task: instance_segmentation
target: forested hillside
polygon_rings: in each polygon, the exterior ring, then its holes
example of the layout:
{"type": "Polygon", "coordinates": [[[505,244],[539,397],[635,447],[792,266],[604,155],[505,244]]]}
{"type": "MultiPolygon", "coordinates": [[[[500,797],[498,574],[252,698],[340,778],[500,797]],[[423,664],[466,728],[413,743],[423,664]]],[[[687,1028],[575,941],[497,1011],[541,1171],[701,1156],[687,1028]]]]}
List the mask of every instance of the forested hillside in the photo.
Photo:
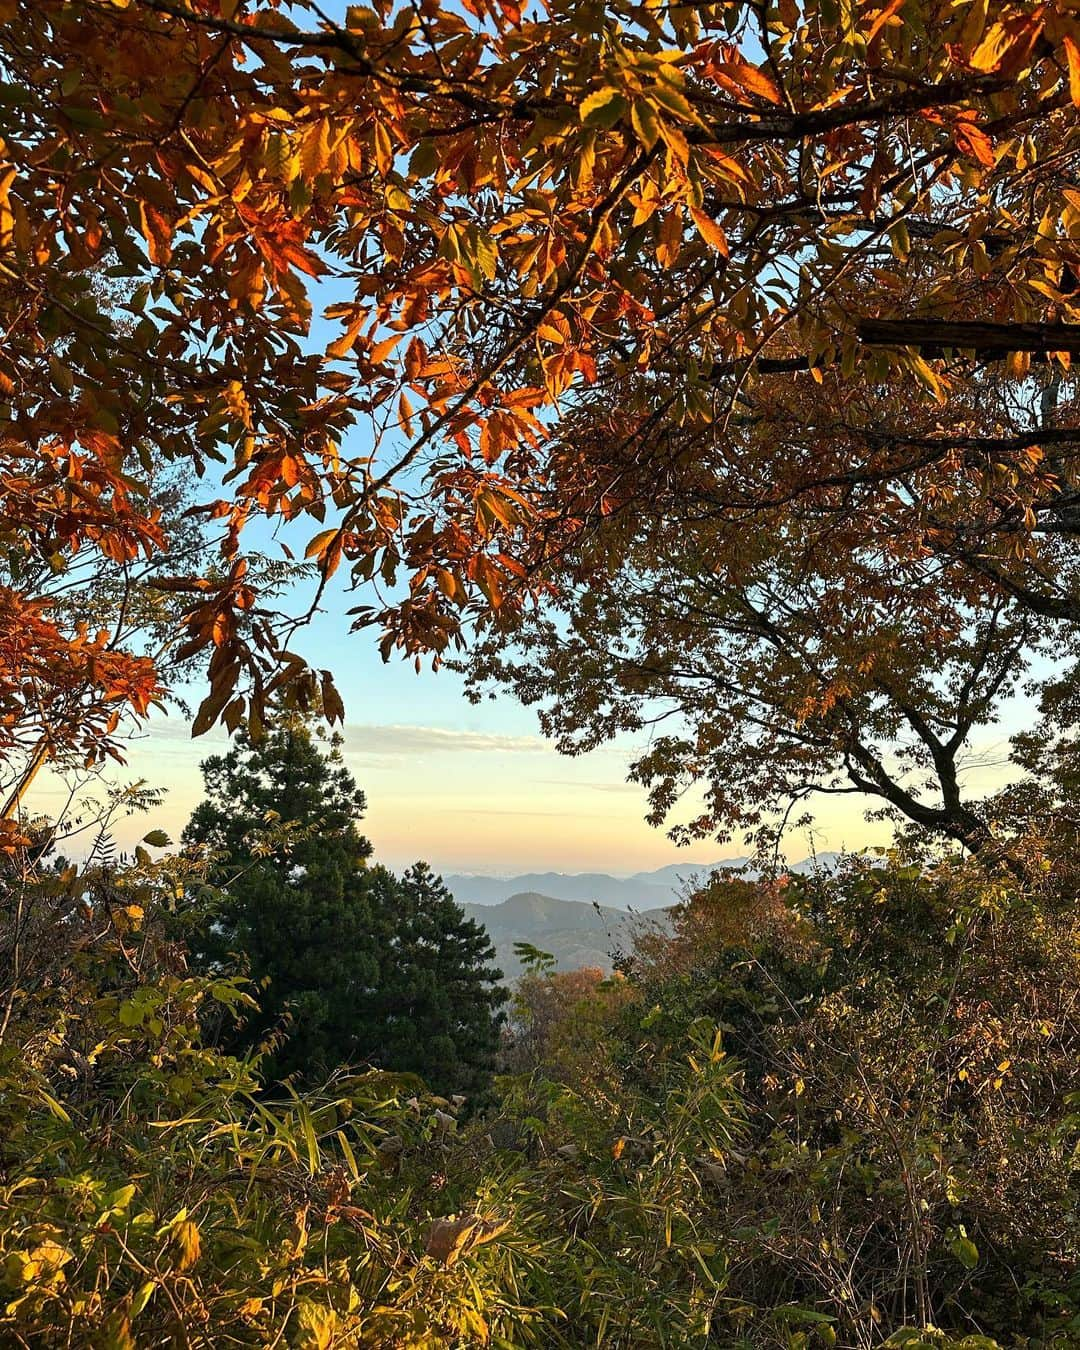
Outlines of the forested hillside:
{"type": "MultiPolygon", "coordinates": [[[[613,1350],[1066,1350],[1080,1345],[1080,385],[1080,14],[1074,0],[454,0],[0,0],[0,1346],[62,1350],[609,1348],[613,1350]],[[747,875],[701,877],[659,925],[621,925],[612,969],[555,969],[535,933],[511,996],[488,937],[427,863],[390,870],[364,834],[365,795],[342,759],[349,642],[393,666],[393,708],[422,709],[412,671],[459,681],[470,718],[515,699],[559,754],[619,756],[650,825],[710,856],[746,853],[747,875]],[[133,744],[165,716],[216,743],[190,818],[123,767],[133,744]],[[892,846],[802,874],[782,862],[825,803],[844,802],[892,846]],[[145,817],[142,843],[122,854],[117,826],[145,817]]],[[[505,813],[495,784],[476,812],[452,771],[440,779],[443,809],[489,833],[505,813]]],[[[448,821],[412,808],[409,839],[451,841],[448,821]]],[[[543,890],[490,917],[550,917],[543,890]]],[[[520,857],[560,844],[540,811],[520,857]]],[[[590,950],[609,915],[573,907],[590,950]]]]}
{"type": "Polygon", "coordinates": [[[556,899],[535,893],[519,893],[498,904],[463,906],[464,912],[487,931],[494,946],[496,964],[511,981],[521,973],[522,965],[514,947],[520,943],[530,944],[550,954],[559,969],[570,970],[585,967],[598,968],[610,974],[614,954],[630,946],[636,933],[645,928],[667,928],[669,920],[666,908],[637,914],[598,905],[556,899]]]}

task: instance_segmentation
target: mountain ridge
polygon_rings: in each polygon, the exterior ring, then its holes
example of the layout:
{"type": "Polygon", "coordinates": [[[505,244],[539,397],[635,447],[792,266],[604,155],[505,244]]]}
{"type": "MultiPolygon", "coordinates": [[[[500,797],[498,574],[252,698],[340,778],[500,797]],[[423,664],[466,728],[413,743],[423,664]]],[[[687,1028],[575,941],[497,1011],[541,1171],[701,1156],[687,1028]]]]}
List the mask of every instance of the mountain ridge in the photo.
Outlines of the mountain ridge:
{"type": "MultiPolygon", "coordinates": [[[[668,884],[592,873],[580,874],[547,873],[508,878],[448,876],[444,880],[467,915],[485,927],[496,950],[496,964],[509,984],[522,973],[523,966],[513,947],[524,941],[553,956],[560,971],[589,966],[611,972],[613,951],[630,945],[636,932],[647,926],[668,928],[668,910],[681,899],[681,880],[714,870],[734,870],[733,865],[746,860],[727,860],[710,868],[682,869],[677,865],[637,876],[669,878],[668,884]],[[494,899],[499,891],[521,881],[551,881],[570,890],[591,888],[617,898],[618,904],[603,904],[598,896],[560,896],[531,886],[494,899]],[[479,893],[493,898],[477,899],[462,894],[460,882],[480,881],[479,893]]],[[[803,873],[832,865],[839,855],[823,854],[794,865],[788,870],[803,873]]]]}
{"type": "Polygon", "coordinates": [[[668,906],[641,913],[582,901],[565,900],[533,892],[521,892],[495,904],[462,903],[465,914],[485,927],[495,948],[495,963],[509,983],[521,975],[523,967],[513,947],[516,942],[528,942],[553,956],[558,969],[566,970],[589,966],[611,972],[612,954],[619,947],[629,945],[636,931],[647,925],[666,926],[668,906]]]}
{"type": "MultiPolygon", "coordinates": [[[[678,902],[681,897],[683,881],[718,870],[733,871],[748,866],[748,858],[733,858],[707,864],[671,864],[653,871],[639,872],[626,877],[617,877],[607,873],[534,872],[505,877],[494,877],[461,873],[443,876],[444,882],[459,903],[486,906],[496,905],[516,894],[536,894],[564,901],[593,903],[619,910],[661,909],[678,902]]],[[[840,854],[822,853],[793,864],[787,870],[802,873],[833,865],[840,854]]]]}

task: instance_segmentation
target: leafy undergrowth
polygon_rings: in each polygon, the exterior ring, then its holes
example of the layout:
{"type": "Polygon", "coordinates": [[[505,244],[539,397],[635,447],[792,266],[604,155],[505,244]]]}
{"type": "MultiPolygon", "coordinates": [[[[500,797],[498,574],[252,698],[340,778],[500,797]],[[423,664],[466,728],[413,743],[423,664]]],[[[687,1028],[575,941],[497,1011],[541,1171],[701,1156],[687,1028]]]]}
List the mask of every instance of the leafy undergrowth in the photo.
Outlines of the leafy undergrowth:
{"type": "Polygon", "coordinates": [[[169,860],[99,877],[59,873],[10,879],[42,919],[40,948],[7,1002],[0,1070],[0,1342],[23,1346],[564,1347],[870,1347],[886,1343],[921,1350],[1080,1345],[1080,1287],[1076,1275],[1077,1114],[1076,929],[1069,910],[957,870],[857,866],[839,879],[754,887],[728,882],[708,886],[678,912],[673,937],[644,939],[615,981],[572,981],[562,1005],[543,971],[524,983],[515,1016],[521,1033],[540,994],[546,1016],[482,1106],[431,1095],[415,1077],[344,1071],[318,1092],[273,1091],[258,1081],[258,1058],[242,1062],[213,1048],[213,1027],[250,1009],[240,980],[191,976],[161,917],[184,878],[169,860]]]}

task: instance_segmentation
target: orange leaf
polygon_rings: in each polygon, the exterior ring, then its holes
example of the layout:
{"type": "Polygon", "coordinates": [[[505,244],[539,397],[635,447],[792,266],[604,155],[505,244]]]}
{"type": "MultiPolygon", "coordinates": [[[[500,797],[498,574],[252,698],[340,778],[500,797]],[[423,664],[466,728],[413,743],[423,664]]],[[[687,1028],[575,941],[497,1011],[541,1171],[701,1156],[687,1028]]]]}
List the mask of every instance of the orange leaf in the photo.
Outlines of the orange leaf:
{"type": "Polygon", "coordinates": [[[953,128],[954,141],[960,150],[987,167],[994,167],[995,159],[992,142],[986,134],[974,121],[974,114],[968,113],[957,118],[953,128]]]}
{"type": "Polygon", "coordinates": [[[1071,35],[1066,35],[1063,39],[1063,44],[1066,54],[1068,64],[1070,95],[1074,105],[1080,107],[1080,47],[1071,35]]]}
{"type": "Polygon", "coordinates": [[[782,97],[773,80],[758,67],[747,61],[734,51],[728,59],[718,64],[714,69],[714,73],[721,83],[733,84],[751,94],[765,99],[774,104],[782,104],[782,97]]]}
{"type": "Polygon", "coordinates": [[[404,335],[400,333],[376,343],[371,349],[370,359],[373,364],[380,365],[389,358],[404,335]]]}
{"type": "Polygon", "coordinates": [[[162,213],[149,203],[140,202],[139,215],[142,232],[147,241],[149,255],[152,262],[158,265],[165,265],[170,261],[172,253],[172,225],[162,213]]]}
{"type": "Polygon", "coordinates": [[[906,0],[891,0],[875,18],[865,36],[865,40],[868,46],[888,21],[902,8],[906,0]]]}
{"type": "Polygon", "coordinates": [[[702,238],[714,249],[725,257],[729,255],[728,244],[724,230],[705,212],[697,208],[691,207],[690,214],[702,238]]]}

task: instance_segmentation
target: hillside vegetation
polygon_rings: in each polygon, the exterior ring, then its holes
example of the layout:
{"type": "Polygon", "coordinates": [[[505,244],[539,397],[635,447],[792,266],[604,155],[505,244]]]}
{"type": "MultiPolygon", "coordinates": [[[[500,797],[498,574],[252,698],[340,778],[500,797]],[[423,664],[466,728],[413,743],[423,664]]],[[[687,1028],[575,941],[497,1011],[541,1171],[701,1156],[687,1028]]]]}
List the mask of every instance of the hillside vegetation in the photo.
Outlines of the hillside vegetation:
{"type": "Polygon", "coordinates": [[[234,1059],[213,1044],[223,1018],[251,1019],[256,991],[234,975],[195,975],[168,934],[175,893],[205,886],[190,858],[146,859],[132,867],[4,875],[33,916],[21,988],[7,999],[6,1048],[0,1064],[0,1268],[3,1336],[15,1345],[477,1346],[756,1347],[1066,1347],[1080,1343],[1080,1074],[1077,910],[1071,893],[1022,885],[970,863],[852,862],[835,875],[752,883],[718,879],[673,911],[671,931],[643,931],[612,977],[531,970],[520,984],[499,1076],[477,1097],[434,1098],[419,1078],[356,1066],[299,1095],[263,1078],[267,1051],[234,1059]]]}

